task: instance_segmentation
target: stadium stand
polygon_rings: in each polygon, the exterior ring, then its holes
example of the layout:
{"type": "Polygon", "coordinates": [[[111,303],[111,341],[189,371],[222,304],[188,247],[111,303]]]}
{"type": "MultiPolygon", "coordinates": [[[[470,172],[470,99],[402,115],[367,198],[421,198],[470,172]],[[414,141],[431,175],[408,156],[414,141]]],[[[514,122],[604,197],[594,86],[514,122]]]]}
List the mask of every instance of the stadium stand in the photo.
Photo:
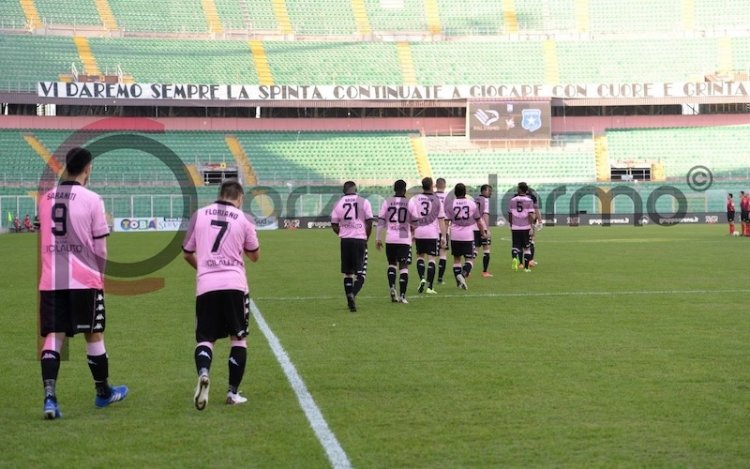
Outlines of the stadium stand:
{"type": "Polygon", "coordinates": [[[247,9],[243,10],[241,0],[215,0],[215,4],[225,30],[245,30],[250,29],[250,25],[246,23],[247,9]]]}
{"type": "Polygon", "coordinates": [[[0,3],[0,27],[4,29],[24,29],[26,25],[27,21],[19,2],[15,1],[4,1],[0,3]]]}
{"type": "Polygon", "coordinates": [[[101,69],[116,70],[118,65],[126,73],[133,76],[135,81],[147,83],[195,83],[199,84],[258,83],[258,77],[253,66],[250,49],[246,41],[196,41],[157,39],[131,39],[127,40],[109,39],[90,39],[91,50],[97,58],[101,69]]]}
{"type": "MultiPolygon", "coordinates": [[[[735,37],[726,41],[728,51],[722,51],[720,38],[632,39],[530,41],[504,41],[416,42],[408,43],[417,84],[540,84],[551,81],[556,74],[561,83],[671,81],[700,80],[725,68],[744,70],[750,62],[750,37],[735,37]],[[546,55],[545,44],[552,44],[554,56],[550,59],[546,55]],[[548,60],[556,61],[555,74],[549,75],[548,60]]],[[[260,82],[248,40],[210,40],[115,38],[90,38],[88,42],[101,72],[115,74],[119,66],[124,73],[143,83],[232,83],[255,84],[260,82]]],[[[398,85],[408,81],[399,62],[398,45],[390,42],[366,42],[280,41],[262,41],[274,83],[299,85],[360,84],[398,85]]],[[[34,89],[36,81],[55,81],[74,66],[82,73],[84,68],[72,37],[5,35],[0,37],[4,53],[0,57],[4,72],[0,78],[2,89],[34,89]]]]}
{"type": "Polygon", "coordinates": [[[77,51],[71,37],[0,35],[0,47],[3,51],[0,55],[0,68],[3,72],[0,76],[0,88],[14,90],[27,90],[36,88],[35,82],[42,80],[57,81],[61,73],[70,73],[73,63],[81,68],[77,51]]]}
{"type": "Polygon", "coordinates": [[[656,40],[652,39],[582,41],[569,40],[557,41],[557,51],[561,83],[610,82],[625,83],[631,81],[674,81],[698,79],[702,81],[705,75],[718,71],[718,47],[716,38],[656,40]]]}
{"type": "Polygon", "coordinates": [[[36,0],[36,4],[38,12],[44,22],[49,24],[76,25],[95,25],[99,26],[102,22],[93,0],[67,0],[62,8],[60,1],[50,0],[36,0]]]}
{"type": "Polygon", "coordinates": [[[295,33],[302,35],[353,35],[357,30],[350,0],[286,0],[288,15],[295,33]]]}
{"type": "Polygon", "coordinates": [[[541,42],[497,42],[493,43],[469,42],[459,44],[443,43],[412,43],[411,48],[418,82],[422,84],[442,84],[451,83],[456,84],[479,83],[493,84],[502,83],[516,84],[525,83],[542,83],[544,79],[544,69],[541,42]]]}
{"type": "Polygon", "coordinates": [[[403,2],[403,8],[398,8],[399,5],[390,5],[386,2],[382,2],[379,0],[366,0],[365,3],[367,10],[368,16],[372,29],[377,32],[422,32],[427,30],[427,22],[422,2],[403,2]]]}
{"type": "Polygon", "coordinates": [[[354,43],[346,42],[340,43],[312,42],[298,43],[278,41],[268,42],[263,43],[276,84],[378,84],[382,85],[401,84],[402,80],[396,49],[393,44],[379,43],[354,43]],[[316,64],[312,68],[309,64],[316,64]]]}
{"type": "Polygon", "coordinates": [[[691,168],[697,165],[706,165],[718,176],[729,178],[750,178],[749,168],[750,162],[750,126],[728,126],[728,127],[608,130],[606,134],[608,138],[610,161],[642,160],[659,161],[664,163],[668,178],[685,178],[691,168]]]}
{"type": "Polygon", "coordinates": [[[203,11],[200,0],[161,0],[157,1],[145,0],[109,0],[112,11],[122,29],[135,32],[151,31],[168,32],[208,32],[208,26],[203,11]]]}
{"type": "Polygon", "coordinates": [[[333,183],[338,184],[357,175],[358,180],[375,181],[388,181],[400,178],[415,180],[419,177],[407,134],[395,133],[322,133],[314,132],[250,133],[245,132],[236,134],[246,150],[251,163],[258,176],[260,184],[277,184],[292,181],[300,181],[310,184],[333,183]]]}

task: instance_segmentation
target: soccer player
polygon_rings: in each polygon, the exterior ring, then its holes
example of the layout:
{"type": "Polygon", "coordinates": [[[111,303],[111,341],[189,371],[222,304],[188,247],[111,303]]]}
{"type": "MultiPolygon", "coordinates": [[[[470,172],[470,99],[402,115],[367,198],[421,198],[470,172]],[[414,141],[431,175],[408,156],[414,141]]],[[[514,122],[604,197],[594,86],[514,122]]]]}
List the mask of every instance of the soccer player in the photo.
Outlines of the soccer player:
{"type": "Polygon", "coordinates": [[[24,219],[23,222],[24,229],[28,232],[34,232],[34,228],[31,221],[29,214],[26,214],[24,219]]]}
{"type": "Polygon", "coordinates": [[[432,178],[427,177],[421,180],[423,192],[412,197],[409,202],[409,211],[415,223],[415,229],[414,233],[417,257],[417,269],[420,279],[418,293],[437,294],[433,287],[436,270],[436,258],[439,254],[441,241],[445,238],[445,217],[441,200],[433,192],[433,182],[432,178]],[[425,256],[428,256],[428,261],[425,278],[425,256]]]}
{"type": "Polygon", "coordinates": [[[229,384],[225,402],[230,405],[243,404],[248,400],[241,395],[238,388],[243,378],[246,364],[249,311],[249,293],[243,254],[252,262],[257,262],[260,256],[260,247],[254,223],[242,210],[244,199],[244,191],[240,183],[232,178],[223,182],[219,191],[219,198],[213,203],[197,210],[191,218],[183,245],[184,260],[196,270],[196,343],[194,357],[198,378],[194,399],[195,409],[204,410],[207,405],[210,381],[209,376],[213,355],[214,343],[219,339],[230,337],[230,349],[228,362],[229,384]]]}
{"type": "Polygon", "coordinates": [[[729,226],[729,234],[732,235],[735,233],[735,217],[736,215],[734,202],[732,193],[729,193],[727,197],[727,202],[726,206],[727,214],[727,218],[729,226]]]}
{"type": "Polygon", "coordinates": [[[537,261],[535,259],[536,233],[542,229],[543,225],[542,223],[540,207],[538,201],[538,196],[534,190],[530,186],[526,195],[533,201],[534,215],[534,221],[533,228],[530,234],[530,244],[529,253],[530,251],[529,265],[532,267],[537,265],[537,261]]]}
{"type": "Polygon", "coordinates": [[[409,212],[409,202],[406,198],[406,182],[398,179],[394,184],[394,195],[383,202],[378,215],[378,222],[376,232],[376,249],[381,250],[383,246],[381,234],[385,232],[385,239],[386,255],[388,263],[387,276],[391,301],[407,304],[406,294],[408,283],[408,268],[411,261],[411,249],[413,230],[412,216],[409,212]],[[399,275],[399,290],[398,295],[395,287],[397,271],[399,275]]]}
{"type": "Polygon", "coordinates": [[[740,195],[741,221],[741,236],[750,236],[750,196],[741,190],[740,195]]]}
{"type": "Polygon", "coordinates": [[[462,183],[457,183],[454,189],[454,198],[446,198],[445,210],[446,219],[450,221],[450,232],[451,252],[454,259],[453,270],[458,288],[469,289],[465,278],[471,273],[474,250],[474,232],[478,225],[482,236],[487,236],[487,229],[475,202],[466,197],[466,186],[462,183]]]}
{"type": "Polygon", "coordinates": [[[127,386],[111,386],[108,382],[108,357],[104,343],[105,318],[104,285],[104,272],[107,254],[106,238],[109,234],[103,201],[97,194],[85,188],[92,170],[92,155],[88,150],[76,147],[67,152],[64,181],[41,196],[39,201],[41,262],[42,269],[39,283],[40,299],[40,333],[44,340],[40,356],[41,372],[45,392],[43,414],[46,419],[55,419],[61,416],[55,389],[60,366],[60,353],[65,337],[83,333],[85,338],[88,363],[96,388],[95,406],[101,408],[124,399],[128,393],[127,386]]]}
{"type": "Polygon", "coordinates": [[[331,219],[333,231],[340,237],[341,271],[344,276],[344,290],[350,312],[357,312],[355,297],[362,288],[366,277],[367,257],[367,242],[371,234],[373,215],[370,202],[357,194],[357,185],[352,181],[346,181],[343,187],[344,196],[337,203],[332,212],[331,219]]]}
{"type": "Polygon", "coordinates": [[[524,182],[518,183],[518,190],[517,195],[512,198],[509,203],[508,219],[510,228],[512,233],[512,269],[516,272],[519,268],[519,264],[523,266],[524,271],[530,272],[529,266],[530,256],[530,237],[533,224],[535,220],[534,213],[534,205],[532,199],[527,195],[528,191],[528,185],[524,182]]]}
{"type": "MultiPolygon", "coordinates": [[[[440,251],[438,265],[438,271],[437,275],[439,284],[444,284],[443,278],[447,263],[447,250],[449,242],[448,235],[448,221],[447,217],[444,221],[444,231],[440,235],[440,251]]],[[[437,178],[435,182],[435,194],[439,199],[444,210],[447,194],[445,191],[446,185],[446,180],[443,178],[437,178]]]]}
{"type": "MultiPolygon", "coordinates": [[[[492,275],[488,270],[490,260],[491,238],[488,230],[488,234],[485,238],[480,231],[476,230],[474,233],[475,252],[474,257],[478,257],[478,250],[481,245],[483,253],[483,269],[482,276],[486,278],[492,277],[492,275]]],[[[486,227],[489,227],[489,220],[490,198],[492,195],[492,186],[485,184],[480,187],[480,194],[476,196],[474,200],[480,213],[486,227]]]]}

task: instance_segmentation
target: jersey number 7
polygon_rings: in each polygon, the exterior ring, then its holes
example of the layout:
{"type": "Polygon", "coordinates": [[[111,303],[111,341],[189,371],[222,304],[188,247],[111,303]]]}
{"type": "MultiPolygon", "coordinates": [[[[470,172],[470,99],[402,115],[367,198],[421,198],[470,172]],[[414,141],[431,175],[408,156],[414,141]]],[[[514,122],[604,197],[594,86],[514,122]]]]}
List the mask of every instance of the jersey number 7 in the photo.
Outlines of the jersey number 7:
{"type": "Polygon", "coordinates": [[[224,236],[228,228],[229,223],[227,221],[219,220],[211,220],[210,224],[213,226],[217,226],[220,227],[217,235],[213,244],[211,251],[214,253],[218,251],[224,236]]]}

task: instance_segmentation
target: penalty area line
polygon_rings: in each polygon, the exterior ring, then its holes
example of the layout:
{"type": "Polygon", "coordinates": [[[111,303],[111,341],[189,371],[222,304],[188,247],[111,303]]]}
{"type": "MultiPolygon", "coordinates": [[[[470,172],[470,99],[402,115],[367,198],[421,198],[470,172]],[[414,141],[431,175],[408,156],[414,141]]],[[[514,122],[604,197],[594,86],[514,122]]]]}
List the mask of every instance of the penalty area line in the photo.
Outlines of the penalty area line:
{"type": "Polygon", "coordinates": [[[320,443],[324,449],[332,467],[336,469],[348,469],[352,467],[347,455],[330,428],[297,370],[278,339],[266,322],[255,302],[251,298],[250,303],[250,309],[256,322],[269,344],[274,354],[289,382],[310,425],[320,443]]]}
{"type": "MultiPolygon", "coordinates": [[[[571,297],[604,296],[643,295],[674,295],[685,294],[689,295],[700,294],[723,294],[750,293],[750,289],[727,289],[723,290],[668,290],[614,291],[579,291],[557,292],[527,292],[523,293],[511,292],[463,293],[442,293],[428,298],[481,297],[497,298],[526,297],[571,297]]],[[[276,296],[256,297],[255,300],[266,301],[300,301],[323,300],[332,300],[341,299],[340,295],[335,296],[276,296]]],[[[384,296],[367,295],[358,297],[361,298],[372,299],[383,298],[384,296]]],[[[423,295],[413,295],[409,298],[414,298],[427,297],[423,295]]]]}

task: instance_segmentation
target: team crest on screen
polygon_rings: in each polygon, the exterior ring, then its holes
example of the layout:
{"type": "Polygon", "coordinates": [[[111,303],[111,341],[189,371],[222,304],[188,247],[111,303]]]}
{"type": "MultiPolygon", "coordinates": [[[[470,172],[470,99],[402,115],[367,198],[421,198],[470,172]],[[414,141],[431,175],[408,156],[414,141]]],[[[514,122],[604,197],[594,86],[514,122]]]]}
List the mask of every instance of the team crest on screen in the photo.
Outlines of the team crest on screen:
{"type": "Polygon", "coordinates": [[[522,109],[522,128],[527,130],[530,132],[534,132],[542,127],[541,110],[539,109],[522,109]]]}

